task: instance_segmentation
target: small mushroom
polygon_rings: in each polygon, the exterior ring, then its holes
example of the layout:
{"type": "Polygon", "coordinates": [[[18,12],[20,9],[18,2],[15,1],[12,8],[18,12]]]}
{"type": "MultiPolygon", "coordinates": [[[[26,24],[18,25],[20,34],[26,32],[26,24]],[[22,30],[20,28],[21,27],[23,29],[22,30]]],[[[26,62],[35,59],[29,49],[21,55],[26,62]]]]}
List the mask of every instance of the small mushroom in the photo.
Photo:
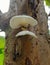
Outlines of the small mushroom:
{"type": "Polygon", "coordinates": [[[29,23],[32,27],[33,26],[37,25],[37,22],[33,17],[25,15],[19,15],[17,16],[12,17],[12,19],[10,21],[10,27],[13,29],[20,28],[18,27],[23,26],[27,27],[29,23]]]}
{"type": "Polygon", "coordinates": [[[32,32],[30,31],[21,31],[17,33],[16,36],[17,37],[22,36],[29,35],[36,38],[38,37],[32,32]]]}

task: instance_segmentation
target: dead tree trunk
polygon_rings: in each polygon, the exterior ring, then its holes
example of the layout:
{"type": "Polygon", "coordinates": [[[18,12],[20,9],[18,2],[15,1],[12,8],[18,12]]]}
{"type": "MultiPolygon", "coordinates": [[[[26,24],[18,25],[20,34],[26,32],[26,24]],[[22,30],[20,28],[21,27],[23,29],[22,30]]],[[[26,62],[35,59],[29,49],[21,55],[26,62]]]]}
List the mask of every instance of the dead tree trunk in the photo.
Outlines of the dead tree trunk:
{"type": "MultiPolygon", "coordinates": [[[[8,22],[7,26],[8,24],[8,30],[5,30],[7,35],[6,36],[6,41],[5,52],[5,56],[4,65],[49,65],[50,63],[50,49],[47,39],[48,29],[47,20],[47,16],[45,12],[44,5],[44,4],[43,0],[10,0],[10,7],[8,13],[4,14],[3,18],[4,16],[5,18],[4,19],[6,20],[6,24],[8,22]],[[17,32],[19,31],[17,30],[12,30],[9,25],[9,21],[11,17],[15,15],[22,15],[23,14],[28,15],[33,17],[34,18],[38,21],[38,25],[32,28],[29,29],[34,32],[35,30],[36,35],[37,33],[38,39],[33,39],[32,45],[30,44],[30,47],[29,44],[28,44],[28,48],[26,44],[25,43],[26,49],[24,50],[26,50],[29,49],[27,50],[31,53],[26,55],[28,56],[24,55],[27,53],[24,51],[21,53],[24,54],[20,57],[17,57],[17,59],[15,62],[12,57],[13,57],[13,55],[14,43],[17,43],[17,41],[14,36],[16,33],[17,32]],[[8,18],[9,20],[7,20],[8,18]]],[[[1,25],[1,28],[4,30],[2,27],[4,25],[1,25]]],[[[31,43],[29,41],[27,41],[27,43],[31,43]]],[[[3,21],[1,23],[5,21],[3,19],[3,21]]],[[[5,22],[4,24],[6,25],[5,22]]],[[[24,46],[23,49],[25,48],[24,46]]]]}

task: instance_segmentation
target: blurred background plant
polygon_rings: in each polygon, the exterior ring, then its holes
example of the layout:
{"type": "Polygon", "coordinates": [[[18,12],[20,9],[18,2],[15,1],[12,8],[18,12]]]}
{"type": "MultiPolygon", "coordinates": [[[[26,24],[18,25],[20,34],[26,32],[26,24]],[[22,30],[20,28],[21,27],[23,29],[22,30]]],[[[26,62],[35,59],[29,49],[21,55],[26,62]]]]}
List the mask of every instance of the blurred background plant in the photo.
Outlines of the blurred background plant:
{"type": "Polygon", "coordinates": [[[0,36],[0,65],[3,65],[4,57],[4,52],[5,42],[5,38],[2,36],[0,36]]]}
{"type": "Polygon", "coordinates": [[[50,34],[50,0],[44,0],[44,2],[45,10],[48,16],[48,30],[49,32],[48,33],[50,34]]]}
{"type": "Polygon", "coordinates": [[[45,0],[47,6],[50,6],[50,0],[45,0]]]}

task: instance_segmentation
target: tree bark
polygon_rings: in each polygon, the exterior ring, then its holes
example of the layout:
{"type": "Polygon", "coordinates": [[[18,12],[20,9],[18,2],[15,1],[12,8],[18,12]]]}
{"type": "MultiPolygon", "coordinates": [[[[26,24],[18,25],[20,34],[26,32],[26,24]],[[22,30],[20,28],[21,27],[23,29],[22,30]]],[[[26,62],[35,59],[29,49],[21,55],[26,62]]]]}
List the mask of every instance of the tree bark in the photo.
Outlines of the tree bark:
{"type": "Polygon", "coordinates": [[[50,48],[48,42],[47,33],[48,35],[48,27],[47,20],[48,20],[47,16],[45,12],[44,5],[44,1],[42,0],[10,0],[10,6],[9,11],[5,14],[1,16],[1,19],[4,19],[0,22],[1,24],[1,26],[0,26],[4,31],[5,30],[6,34],[6,39],[5,52],[5,56],[4,65],[49,65],[50,63],[50,48]],[[15,15],[22,15],[23,14],[28,15],[33,17],[34,18],[38,21],[38,25],[34,27],[29,27],[31,28],[27,30],[29,30],[35,32],[38,37],[38,39],[35,39],[34,37],[33,41],[29,41],[29,37],[26,36],[25,38],[22,38],[18,39],[23,41],[18,43],[22,43],[23,47],[22,45],[22,55],[18,57],[14,57],[17,59],[15,60],[14,61],[13,56],[14,44],[18,42],[17,41],[15,37],[14,37],[17,32],[21,30],[20,29],[12,30],[9,25],[9,22],[10,18],[15,15]],[[6,26],[7,27],[4,26],[4,27],[3,27],[2,28],[3,24],[8,25],[8,27],[6,26]],[[8,24],[5,24],[5,22],[8,23],[8,24]],[[5,28],[5,29],[3,28],[6,27],[5,28]],[[26,41],[28,42],[25,42],[26,41]]]}

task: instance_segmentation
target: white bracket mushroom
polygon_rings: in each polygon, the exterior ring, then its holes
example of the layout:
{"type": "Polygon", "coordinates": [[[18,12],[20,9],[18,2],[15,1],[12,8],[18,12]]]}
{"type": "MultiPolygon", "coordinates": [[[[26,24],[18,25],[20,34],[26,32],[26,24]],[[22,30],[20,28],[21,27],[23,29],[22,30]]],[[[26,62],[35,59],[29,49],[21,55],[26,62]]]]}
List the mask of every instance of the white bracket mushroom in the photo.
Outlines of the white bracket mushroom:
{"type": "Polygon", "coordinates": [[[32,32],[28,31],[22,31],[18,33],[17,32],[16,37],[22,36],[29,35],[36,38],[38,37],[32,32]]]}
{"type": "Polygon", "coordinates": [[[33,26],[37,25],[37,22],[33,17],[24,15],[20,15],[12,17],[12,19],[10,21],[10,27],[13,29],[15,29],[21,26],[26,26],[24,27],[28,26],[29,23],[32,27],[33,26]]]}
{"type": "MultiPolygon", "coordinates": [[[[12,19],[10,21],[10,26],[13,30],[14,29],[18,28],[22,26],[26,27],[30,24],[32,26],[38,25],[37,24],[37,22],[33,17],[25,15],[20,15],[12,17],[12,19]]],[[[27,31],[22,31],[18,33],[17,32],[16,37],[24,35],[29,35],[33,36],[37,38],[37,37],[33,32],[27,31]]]]}

